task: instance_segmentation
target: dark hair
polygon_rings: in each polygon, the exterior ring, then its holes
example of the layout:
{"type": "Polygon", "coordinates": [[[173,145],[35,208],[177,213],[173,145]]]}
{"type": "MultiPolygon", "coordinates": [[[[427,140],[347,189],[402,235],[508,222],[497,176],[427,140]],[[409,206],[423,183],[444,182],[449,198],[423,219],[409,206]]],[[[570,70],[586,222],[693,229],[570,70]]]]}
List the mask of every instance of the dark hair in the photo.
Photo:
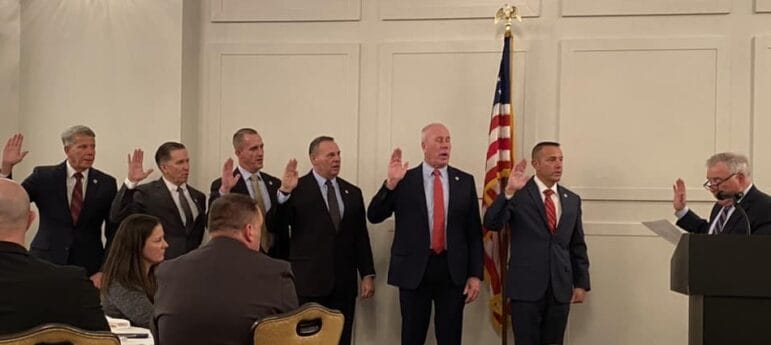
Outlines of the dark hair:
{"type": "Polygon", "coordinates": [[[226,230],[240,230],[246,225],[254,221],[256,216],[259,219],[264,219],[256,201],[245,194],[229,193],[217,199],[211,206],[209,211],[208,228],[210,232],[214,232],[226,230]]]}
{"type": "Polygon", "coordinates": [[[235,132],[233,136],[232,141],[234,148],[234,149],[238,149],[243,143],[243,139],[245,135],[258,135],[257,131],[251,128],[241,128],[235,132]]]}
{"type": "Polygon", "coordinates": [[[146,241],[151,235],[156,226],[161,224],[158,218],[144,214],[134,214],[124,219],[116,233],[110,246],[108,254],[102,269],[103,273],[101,292],[103,296],[107,294],[112,283],[116,282],[127,288],[135,288],[144,292],[152,302],[156,285],[152,266],[148,274],[144,274],[143,259],[143,251],[146,241]]]}
{"type": "Polygon", "coordinates": [[[560,147],[560,144],[556,142],[548,141],[542,141],[544,142],[540,142],[533,147],[531,154],[531,160],[536,160],[536,157],[544,147],[560,147]]]}
{"type": "Polygon", "coordinates": [[[313,155],[318,148],[321,142],[330,141],[334,141],[334,138],[329,136],[319,136],[312,140],[309,146],[309,155],[313,155]]]}
{"type": "Polygon", "coordinates": [[[177,142],[165,142],[158,148],[155,154],[155,158],[156,164],[160,167],[161,163],[168,161],[171,157],[171,152],[177,150],[183,149],[187,148],[182,144],[177,142]]]}

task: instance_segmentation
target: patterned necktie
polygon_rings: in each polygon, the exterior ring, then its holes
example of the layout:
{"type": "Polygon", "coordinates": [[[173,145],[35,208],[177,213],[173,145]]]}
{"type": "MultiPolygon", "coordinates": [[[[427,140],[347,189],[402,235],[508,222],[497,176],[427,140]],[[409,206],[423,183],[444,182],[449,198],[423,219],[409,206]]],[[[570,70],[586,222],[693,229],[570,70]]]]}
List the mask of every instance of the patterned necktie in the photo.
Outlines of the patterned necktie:
{"type": "Polygon", "coordinates": [[[327,188],[327,194],[328,210],[334,226],[337,231],[339,228],[339,224],[341,220],[340,210],[334,186],[331,181],[332,180],[327,180],[325,184],[327,188]]]}
{"type": "Polygon", "coordinates": [[[443,190],[440,171],[436,168],[432,174],[434,176],[433,181],[433,223],[431,248],[434,253],[442,253],[445,249],[445,214],[443,190]]]}
{"type": "Polygon", "coordinates": [[[554,234],[556,231],[556,210],[555,205],[551,197],[554,193],[554,191],[550,189],[547,189],[542,192],[545,196],[544,200],[545,210],[547,220],[548,228],[551,234],[554,234]]]}
{"type": "Polygon", "coordinates": [[[184,189],[182,187],[178,187],[177,190],[180,205],[183,211],[185,218],[185,228],[189,233],[192,228],[194,219],[190,205],[184,193],[184,189]]]}
{"type": "Polygon", "coordinates": [[[262,192],[261,184],[259,182],[261,179],[259,175],[256,173],[251,175],[249,179],[254,193],[254,198],[257,203],[263,215],[263,222],[261,228],[261,245],[263,253],[268,253],[268,252],[272,246],[273,239],[271,233],[267,231],[266,220],[266,212],[265,204],[262,192]]]}
{"type": "Polygon", "coordinates": [[[73,225],[77,225],[78,219],[84,204],[83,195],[83,189],[82,182],[83,176],[80,172],[76,172],[73,176],[76,180],[72,193],[70,205],[71,216],[73,225]]]}
{"type": "Polygon", "coordinates": [[[724,206],[720,212],[715,225],[715,229],[714,234],[719,234],[723,231],[728,218],[728,214],[732,207],[733,206],[724,206]]]}

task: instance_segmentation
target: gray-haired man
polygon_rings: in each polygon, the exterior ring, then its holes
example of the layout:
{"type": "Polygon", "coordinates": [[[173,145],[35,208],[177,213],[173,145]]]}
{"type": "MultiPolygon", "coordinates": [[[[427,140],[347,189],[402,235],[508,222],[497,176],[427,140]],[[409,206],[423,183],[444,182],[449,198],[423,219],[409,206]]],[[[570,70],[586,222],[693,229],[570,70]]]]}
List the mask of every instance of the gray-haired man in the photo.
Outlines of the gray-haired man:
{"type": "Polygon", "coordinates": [[[726,152],[715,154],[707,160],[707,179],[703,185],[717,200],[711,211],[709,221],[701,218],[686,206],[686,188],[683,179],[677,179],[673,187],[674,191],[673,205],[678,219],[677,225],[689,232],[707,234],[771,234],[771,197],[758,189],[753,185],[750,166],[747,157],[739,154],[726,152]],[[741,207],[748,219],[744,220],[744,215],[737,210],[737,206],[741,207]],[[750,229],[746,229],[749,222],[750,229]]]}

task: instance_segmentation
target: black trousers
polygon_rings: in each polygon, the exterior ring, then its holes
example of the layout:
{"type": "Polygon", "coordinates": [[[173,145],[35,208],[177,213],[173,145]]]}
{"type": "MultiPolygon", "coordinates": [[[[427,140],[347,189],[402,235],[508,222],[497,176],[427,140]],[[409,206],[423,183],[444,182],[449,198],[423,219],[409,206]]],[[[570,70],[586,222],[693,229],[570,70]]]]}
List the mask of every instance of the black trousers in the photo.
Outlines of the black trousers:
{"type": "Polygon", "coordinates": [[[339,310],[345,317],[343,330],[339,344],[342,345],[350,345],[352,337],[352,326],[354,318],[356,294],[346,293],[335,291],[330,295],[317,297],[297,296],[301,305],[310,302],[316,302],[328,308],[339,310]]]}
{"type": "Polygon", "coordinates": [[[465,297],[463,293],[464,286],[458,286],[454,284],[450,276],[446,254],[430,256],[428,265],[421,282],[417,288],[413,290],[400,288],[400,301],[402,321],[401,340],[401,345],[423,345],[426,339],[433,301],[435,334],[438,345],[460,345],[462,336],[463,312],[465,297]]]}
{"type": "Polygon", "coordinates": [[[562,344],[570,307],[570,303],[561,303],[555,300],[551,286],[550,285],[544,296],[540,299],[536,301],[525,301],[511,300],[511,311],[512,327],[516,345],[541,345],[562,344]]]}

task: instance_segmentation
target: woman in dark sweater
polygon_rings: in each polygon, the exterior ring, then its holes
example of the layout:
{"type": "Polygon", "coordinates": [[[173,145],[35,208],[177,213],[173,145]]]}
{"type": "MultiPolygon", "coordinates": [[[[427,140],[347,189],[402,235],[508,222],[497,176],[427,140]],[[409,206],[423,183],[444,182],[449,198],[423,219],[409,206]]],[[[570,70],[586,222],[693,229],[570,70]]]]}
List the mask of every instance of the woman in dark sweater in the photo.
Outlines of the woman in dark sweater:
{"type": "Polygon", "coordinates": [[[164,259],[165,250],[168,246],[165,240],[162,226],[156,217],[142,214],[136,214],[126,218],[121,224],[111,244],[108,255],[103,267],[103,277],[101,289],[101,301],[105,314],[111,317],[128,319],[133,326],[149,328],[153,315],[153,298],[156,287],[153,271],[154,267],[164,259]]]}

